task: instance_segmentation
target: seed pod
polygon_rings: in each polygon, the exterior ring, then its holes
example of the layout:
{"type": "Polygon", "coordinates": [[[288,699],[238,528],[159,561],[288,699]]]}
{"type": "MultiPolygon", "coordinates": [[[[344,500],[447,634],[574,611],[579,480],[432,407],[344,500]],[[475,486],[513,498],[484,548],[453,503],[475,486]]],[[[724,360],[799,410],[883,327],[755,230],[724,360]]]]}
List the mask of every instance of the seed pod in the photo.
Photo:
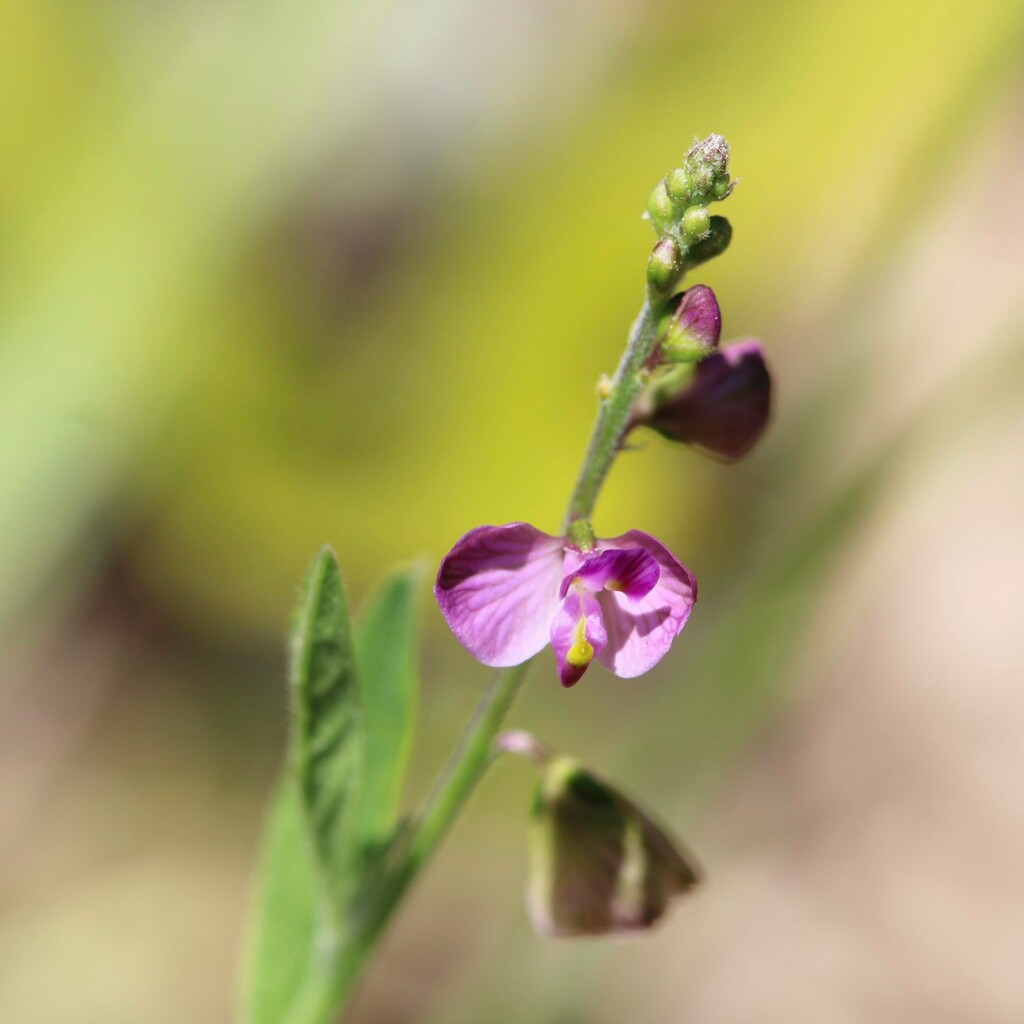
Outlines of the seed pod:
{"type": "Polygon", "coordinates": [[[570,757],[556,757],[547,764],[535,796],[530,829],[530,862],[527,901],[533,926],[543,934],[558,937],[592,936],[649,929],[662,917],[671,899],[690,890],[698,880],[697,868],[676,842],[639,807],[570,757]]]}

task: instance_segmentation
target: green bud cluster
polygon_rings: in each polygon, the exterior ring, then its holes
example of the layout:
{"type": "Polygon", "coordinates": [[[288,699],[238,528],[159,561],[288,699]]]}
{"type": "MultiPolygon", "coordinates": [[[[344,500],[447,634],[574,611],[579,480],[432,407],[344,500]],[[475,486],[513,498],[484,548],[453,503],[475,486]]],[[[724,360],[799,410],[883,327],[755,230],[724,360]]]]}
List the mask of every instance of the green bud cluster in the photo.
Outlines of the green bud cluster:
{"type": "Polygon", "coordinates": [[[723,136],[713,134],[702,140],[696,139],[679,166],[672,170],[655,186],[649,196],[645,215],[661,238],[652,253],[648,268],[648,285],[656,297],[667,297],[686,269],[722,253],[730,242],[731,230],[725,218],[709,216],[708,206],[729,196],[736,184],[728,175],[729,147],[723,136]]]}

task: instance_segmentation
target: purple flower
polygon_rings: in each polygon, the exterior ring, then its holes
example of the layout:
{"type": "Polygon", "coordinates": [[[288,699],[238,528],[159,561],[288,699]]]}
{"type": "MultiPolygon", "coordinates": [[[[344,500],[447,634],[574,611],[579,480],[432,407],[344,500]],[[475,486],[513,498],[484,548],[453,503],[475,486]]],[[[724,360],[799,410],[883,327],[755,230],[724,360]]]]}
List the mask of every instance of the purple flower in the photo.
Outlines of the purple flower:
{"type": "Polygon", "coordinates": [[[652,368],[663,362],[693,362],[705,358],[717,348],[721,332],[722,320],[719,306],[713,290],[707,286],[698,284],[677,295],[668,303],[669,313],[662,323],[662,338],[648,362],[648,367],[652,368]]]}
{"type": "Polygon", "coordinates": [[[680,295],[673,316],[673,324],[676,329],[697,347],[706,352],[715,349],[719,342],[722,324],[720,308],[714,293],[710,287],[698,284],[691,287],[680,295]]]}
{"type": "Polygon", "coordinates": [[[697,363],[692,379],[683,389],[633,421],[635,425],[647,425],[670,439],[694,445],[726,460],[736,460],[745,455],[761,437],[769,420],[771,401],[771,380],[761,344],[749,339],[729,345],[697,363]]]}
{"type": "Polygon", "coordinates": [[[461,538],[441,563],[434,590],[439,606],[455,636],[479,661],[490,666],[513,666],[530,658],[550,642],[555,652],[561,683],[568,688],[580,679],[594,658],[621,678],[632,678],[648,671],[663,657],[686,622],[698,592],[694,577],[661,542],[636,529],[611,540],[597,540],[593,549],[583,553],[565,538],[552,537],[523,522],[478,527],[461,538]]]}

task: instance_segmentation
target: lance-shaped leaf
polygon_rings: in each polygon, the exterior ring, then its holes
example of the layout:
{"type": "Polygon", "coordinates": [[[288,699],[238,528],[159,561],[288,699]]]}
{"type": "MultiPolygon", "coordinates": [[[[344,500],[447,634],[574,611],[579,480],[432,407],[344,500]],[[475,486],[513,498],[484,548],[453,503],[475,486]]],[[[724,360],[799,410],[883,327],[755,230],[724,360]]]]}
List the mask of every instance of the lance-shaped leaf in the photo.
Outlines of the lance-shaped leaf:
{"type": "Polygon", "coordinates": [[[396,574],[371,598],[356,631],[351,630],[342,578],[334,554],[324,548],[309,571],[293,623],[290,664],[292,719],[287,763],[268,816],[262,843],[244,985],[246,1020],[252,1024],[326,1024],[334,1018],[344,990],[346,949],[360,908],[354,897],[369,885],[368,868],[377,863],[394,828],[411,735],[416,693],[415,648],[415,571],[396,574]],[[356,677],[357,654],[365,664],[356,677]]]}
{"type": "Polygon", "coordinates": [[[280,1024],[285,1021],[309,978],[313,961],[317,916],[316,905],[321,892],[318,886],[310,841],[297,786],[292,779],[285,778],[279,783],[266,819],[254,890],[252,917],[243,980],[244,1019],[251,1024],[280,1024]]]}
{"type": "Polygon", "coordinates": [[[355,639],[365,723],[365,762],[360,794],[359,837],[368,855],[372,856],[392,833],[397,822],[403,782],[412,742],[418,691],[417,658],[417,587],[421,572],[414,568],[395,573],[370,597],[357,622],[355,639]]]}
{"type": "Polygon", "coordinates": [[[335,555],[325,547],[312,565],[295,619],[292,637],[291,668],[292,723],[290,769],[296,782],[321,879],[335,906],[341,908],[352,887],[354,861],[358,852],[356,830],[363,760],[363,717],[356,677],[355,658],[343,581],[335,555]]]}
{"type": "Polygon", "coordinates": [[[528,887],[528,906],[534,927],[542,933],[561,938],[644,930],[659,920],[672,898],[688,891],[698,882],[698,870],[677,842],[634,803],[569,757],[557,757],[547,763],[536,793],[530,828],[530,865],[528,887]]]}

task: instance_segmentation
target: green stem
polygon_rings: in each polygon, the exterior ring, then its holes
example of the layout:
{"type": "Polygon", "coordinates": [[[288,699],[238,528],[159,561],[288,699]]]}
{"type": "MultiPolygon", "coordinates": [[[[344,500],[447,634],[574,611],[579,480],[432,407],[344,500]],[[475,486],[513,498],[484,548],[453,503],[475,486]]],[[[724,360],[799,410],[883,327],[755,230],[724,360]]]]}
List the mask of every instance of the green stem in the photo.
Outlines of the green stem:
{"type": "MultiPolygon", "coordinates": [[[[483,695],[456,749],[428,797],[413,834],[406,859],[414,874],[438,844],[493,758],[492,743],[513,700],[525,677],[530,660],[515,667],[499,670],[483,695]]],[[[602,404],[566,515],[566,526],[577,519],[590,517],[601,487],[616,456],[634,404],[644,384],[642,372],[657,339],[658,307],[646,298],[631,330],[627,345],[612,384],[612,393],[602,404]]]]}
{"type": "MultiPolygon", "coordinates": [[[[526,676],[531,660],[497,672],[482,696],[456,748],[438,778],[414,822],[400,862],[390,874],[359,925],[340,950],[334,964],[333,975],[318,994],[324,1004],[343,1007],[388,921],[406,892],[445,835],[494,757],[493,742],[526,676]]],[[[644,385],[643,369],[657,340],[657,323],[661,306],[646,298],[632,327],[625,351],[616,372],[610,395],[602,404],[566,514],[566,531],[573,521],[590,518],[602,485],[617,454],[635,402],[644,385]]]]}
{"type": "MultiPolygon", "coordinates": [[[[345,1005],[384,928],[409,888],[458,815],[463,805],[495,756],[493,741],[526,676],[531,659],[516,666],[498,670],[485,690],[453,753],[435,782],[411,831],[399,864],[387,878],[355,931],[338,951],[330,976],[321,978],[312,999],[319,1008],[337,1008],[345,1005]]],[[[320,1021],[333,1019],[315,1013],[309,1020],[320,1021]]]]}
{"type": "Polygon", "coordinates": [[[566,514],[565,529],[575,520],[591,516],[602,485],[618,452],[634,404],[644,386],[643,369],[657,340],[657,323],[661,307],[652,303],[648,296],[644,302],[631,330],[627,345],[612,383],[612,392],[602,404],[591,438],[566,514]]]}
{"type": "Polygon", "coordinates": [[[439,777],[422,813],[409,849],[408,858],[416,870],[422,865],[445,834],[472,790],[494,758],[493,741],[525,678],[532,659],[513,667],[498,670],[480,700],[456,750],[439,777]]]}

